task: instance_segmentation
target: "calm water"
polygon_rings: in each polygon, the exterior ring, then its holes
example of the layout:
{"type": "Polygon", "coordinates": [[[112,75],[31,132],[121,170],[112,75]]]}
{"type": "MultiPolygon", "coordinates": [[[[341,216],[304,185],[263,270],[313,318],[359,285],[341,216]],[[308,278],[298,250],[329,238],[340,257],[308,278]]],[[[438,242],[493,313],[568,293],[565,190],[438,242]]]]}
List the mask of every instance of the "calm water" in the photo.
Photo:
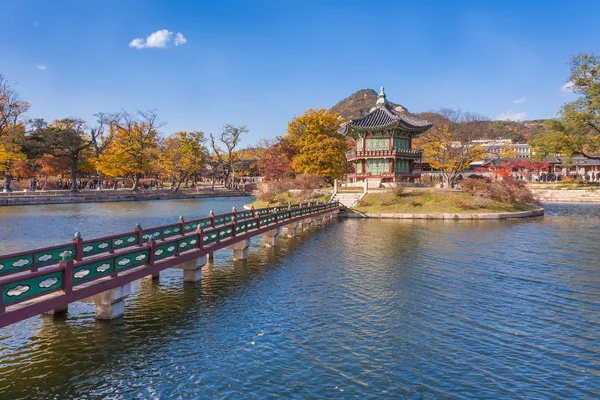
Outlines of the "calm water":
{"type": "MultiPolygon", "coordinates": [[[[158,283],[145,280],[135,286],[123,319],[110,323],[93,321],[94,305],[75,303],[64,320],[35,318],[0,330],[0,399],[8,398],[327,398],[457,398],[598,399],[600,395],[600,205],[547,205],[547,217],[529,220],[476,222],[341,220],[293,239],[283,239],[275,250],[261,247],[255,238],[247,263],[233,263],[229,251],[216,252],[214,264],[204,267],[202,283],[182,284],[181,271],[164,271],[158,283]]],[[[211,208],[222,212],[251,199],[217,199],[206,200],[47,206],[38,208],[15,207],[0,209],[0,252],[68,240],[75,228],[88,237],[131,228],[138,221],[146,226],[175,220],[178,215],[204,215],[211,208]]]]}

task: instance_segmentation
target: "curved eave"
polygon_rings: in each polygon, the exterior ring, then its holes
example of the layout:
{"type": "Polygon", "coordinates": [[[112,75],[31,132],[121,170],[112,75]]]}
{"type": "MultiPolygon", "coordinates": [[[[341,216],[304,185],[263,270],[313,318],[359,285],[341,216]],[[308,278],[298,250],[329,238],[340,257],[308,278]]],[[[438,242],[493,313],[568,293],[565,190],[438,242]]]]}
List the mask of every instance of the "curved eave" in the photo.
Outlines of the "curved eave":
{"type": "Polygon", "coordinates": [[[380,130],[393,128],[397,128],[416,134],[421,134],[430,129],[433,125],[430,123],[424,126],[420,126],[414,125],[402,119],[389,124],[369,127],[357,126],[351,124],[352,121],[339,128],[338,132],[342,134],[347,135],[350,133],[356,133],[362,131],[376,131],[380,130]]]}

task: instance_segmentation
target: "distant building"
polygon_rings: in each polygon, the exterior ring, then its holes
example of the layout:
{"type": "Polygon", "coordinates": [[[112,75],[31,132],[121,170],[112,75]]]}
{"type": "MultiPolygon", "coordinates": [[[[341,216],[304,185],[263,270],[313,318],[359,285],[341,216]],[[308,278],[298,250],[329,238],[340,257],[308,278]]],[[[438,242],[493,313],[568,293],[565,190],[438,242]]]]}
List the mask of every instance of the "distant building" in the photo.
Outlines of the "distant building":
{"type": "Polygon", "coordinates": [[[354,148],[346,153],[347,160],[353,164],[353,172],[347,175],[349,182],[369,181],[369,185],[378,187],[381,183],[402,182],[408,182],[420,177],[420,170],[415,170],[415,163],[421,159],[422,151],[412,150],[412,139],[428,130],[433,124],[408,114],[403,107],[393,107],[388,103],[383,86],[375,105],[367,115],[344,123],[338,132],[349,136],[354,142],[354,148]]]}
{"type": "Polygon", "coordinates": [[[530,158],[531,153],[531,149],[529,144],[512,143],[512,139],[483,139],[471,141],[475,145],[480,145],[486,149],[486,159],[500,158],[504,152],[509,152],[513,150],[517,158],[530,158]]]}
{"type": "MultiPolygon", "coordinates": [[[[574,156],[570,158],[562,156],[549,156],[544,160],[551,165],[551,172],[557,175],[559,174],[563,176],[583,176],[587,173],[588,175],[600,173],[600,160],[587,158],[582,156],[574,156]]],[[[600,157],[600,155],[593,155],[596,157],[600,157]]]]}

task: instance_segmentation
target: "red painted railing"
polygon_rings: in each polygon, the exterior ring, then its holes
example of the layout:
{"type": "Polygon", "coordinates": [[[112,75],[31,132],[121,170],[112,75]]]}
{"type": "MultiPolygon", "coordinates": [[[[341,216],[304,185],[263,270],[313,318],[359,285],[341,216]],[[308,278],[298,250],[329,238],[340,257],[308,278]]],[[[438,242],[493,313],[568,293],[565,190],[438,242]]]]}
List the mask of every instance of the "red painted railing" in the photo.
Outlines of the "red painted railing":
{"type": "Polygon", "coordinates": [[[359,151],[353,150],[346,152],[346,157],[348,161],[350,161],[359,158],[375,158],[388,157],[390,158],[397,157],[420,158],[423,152],[419,150],[407,149],[385,149],[383,150],[361,150],[359,151]]]}

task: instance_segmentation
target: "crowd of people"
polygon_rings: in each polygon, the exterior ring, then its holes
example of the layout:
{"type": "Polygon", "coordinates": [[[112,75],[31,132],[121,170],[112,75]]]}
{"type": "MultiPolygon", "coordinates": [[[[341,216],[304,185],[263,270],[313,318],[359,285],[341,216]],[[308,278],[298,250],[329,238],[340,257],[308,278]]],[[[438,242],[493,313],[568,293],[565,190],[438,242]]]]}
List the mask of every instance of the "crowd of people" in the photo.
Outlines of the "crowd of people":
{"type": "Polygon", "coordinates": [[[583,174],[576,173],[572,173],[564,175],[559,173],[560,174],[547,173],[543,172],[536,178],[536,182],[556,182],[561,181],[566,178],[573,180],[582,180],[588,182],[600,182],[600,173],[592,172],[591,174],[587,172],[583,174]]]}

